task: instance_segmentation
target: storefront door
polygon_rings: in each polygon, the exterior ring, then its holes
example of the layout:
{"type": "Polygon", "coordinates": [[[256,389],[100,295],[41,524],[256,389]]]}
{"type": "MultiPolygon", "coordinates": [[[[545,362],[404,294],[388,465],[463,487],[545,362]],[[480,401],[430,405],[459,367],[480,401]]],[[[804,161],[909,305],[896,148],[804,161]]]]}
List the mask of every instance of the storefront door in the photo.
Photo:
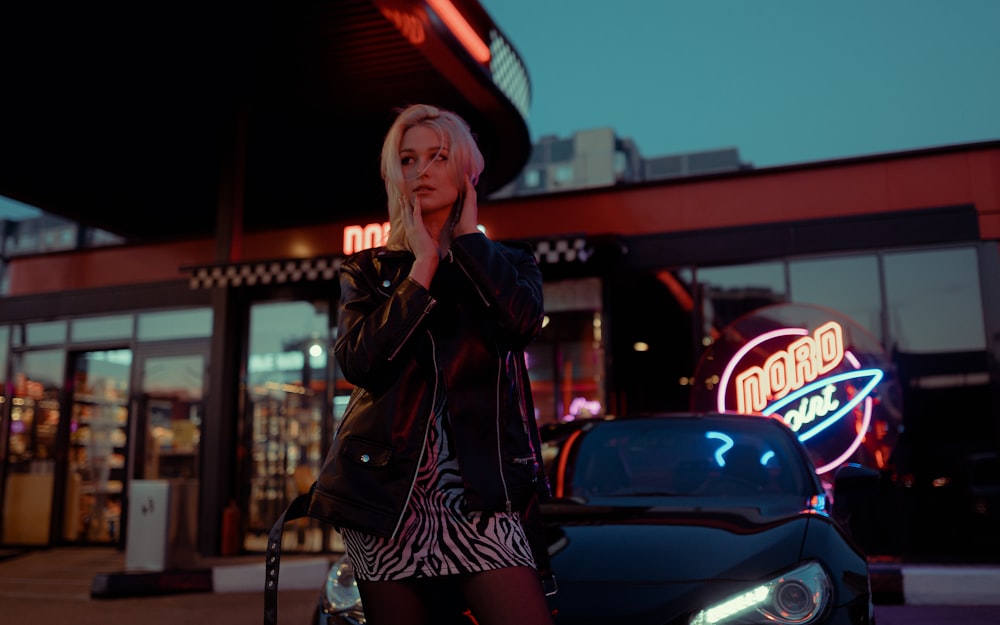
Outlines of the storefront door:
{"type": "MultiPolygon", "coordinates": [[[[324,438],[329,436],[332,425],[328,419],[329,367],[328,354],[331,343],[329,307],[325,301],[259,302],[252,307],[245,402],[244,437],[249,463],[244,469],[249,487],[247,495],[247,533],[242,547],[248,551],[264,551],[270,527],[293,498],[307,490],[318,476],[324,453],[324,438]]],[[[329,528],[312,519],[303,519],[295,523],[295,531],[288,530],[283,548],[289,551],[319,552],[329,548],[329,528]]]]}
{"type": "Polygon", "coordinates": [[[200,445],[205,406],[205,395],[208,360],[208,345],[200,340],[141,347],[137,350],[133,373],[135,423],[131,448],[134,468],[129,471],[133,481],[129,489],[130,498],[125,521],[128,533],[139,532],[127,540],[130,551],[149,528],[142,526],[143,517],[136,512],[142,508],[143,493],[154,492],[165,483],[168,495],[168,550],[175,555],[192,552],[197,541],[199,480],[202,466],[200,445]]]}
{"type": "Polygon", "coordinates": [[[71,353],[72,378],[68,453],[66,467],[61,529],[62,539],[67,542],[90,544],[117,544],[121,537],[123,499],[127,482],[130,418],[128,404],[132,349],[109,349],[71,353]]]}
{"type": "Polygon", "coordinates": [[[208,360],[207,345],[199,345],[162,347],[152,350],[141,350],[137,355],[135,370],[137,389],[136,395],[138,418],[136,432],[139,439],[135,445],[137,463],[133,474],[135,478],[150,480],[198,480],[200,471],[199,447],[204,408],[205,379],[208,360]]]}

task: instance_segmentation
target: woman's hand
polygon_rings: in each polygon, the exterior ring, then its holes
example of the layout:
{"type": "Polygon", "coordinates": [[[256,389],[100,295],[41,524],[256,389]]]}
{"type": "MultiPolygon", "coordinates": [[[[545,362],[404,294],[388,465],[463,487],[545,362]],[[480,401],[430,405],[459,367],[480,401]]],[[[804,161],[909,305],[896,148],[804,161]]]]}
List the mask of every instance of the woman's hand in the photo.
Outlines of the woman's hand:
{"type": "Polygon", "coordinates": [[[458,236],[478,232],[478,207],[476,190],[467,174],[465,180],[464,199],[458,221],[455,226],[454,231],[454,236],[458,236]]]}
{"type": "Polygon", "coordinates": [[[438,246],[429,233],[423,219],[419,198],[414,196],[412,200],[412,209],[403,211],[403,225],[410,247],[416,258],[409,275],[415,280],[428,289],[439,262],[439,253],[438,246]]]}

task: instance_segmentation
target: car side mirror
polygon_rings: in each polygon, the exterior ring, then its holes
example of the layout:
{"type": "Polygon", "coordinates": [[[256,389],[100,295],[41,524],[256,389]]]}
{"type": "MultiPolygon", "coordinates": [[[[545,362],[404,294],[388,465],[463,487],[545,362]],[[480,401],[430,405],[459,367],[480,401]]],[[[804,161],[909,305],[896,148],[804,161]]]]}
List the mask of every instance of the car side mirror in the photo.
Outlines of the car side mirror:
{"type": "Polygon", "coordinates": [[[878,471],[855,463],[850,463],[839,468],[834,476],[833,497],[833,519],[867,552],[874,546],[876,527],[875,511],[881,476],[878,471]]]}

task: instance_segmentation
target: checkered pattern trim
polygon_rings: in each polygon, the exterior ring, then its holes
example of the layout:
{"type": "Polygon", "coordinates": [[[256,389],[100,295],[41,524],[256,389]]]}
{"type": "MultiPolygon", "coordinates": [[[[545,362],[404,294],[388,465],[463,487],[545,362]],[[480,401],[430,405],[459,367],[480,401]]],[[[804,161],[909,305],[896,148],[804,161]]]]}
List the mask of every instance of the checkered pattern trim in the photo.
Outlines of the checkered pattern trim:
{"type": "Polygon", "coordinates": [[[192,289],[232,286],[246,286],[287,283],[321,280],[328,280],[334,278],[342,261],[341,257],[315,257],[317,258],[291,259],[193,267],[188,269],[191,273],[189,284],[192,289]]]}
{"type": "Polygon", "coordinates": [[[573,238],[571,239],[545,240],[533,242],[534,254],[539,264],[551,264],[563,262],[586,262],[593,253],[593,249],[584,238],[573,238]]]}
{"type": "MultiPolygon", "coordinates": [[[[189,285],[193,289],[221,287],[232,287],[288,283],[334,279],[342,261],[340,256],[301,258],[189,267],[183,268],[190,273],[189,285]]],[[[530,242],[539,265],[567,262],[586,262],[594,252],[585,238],[574,238],[536,241],[530,242]]]]}

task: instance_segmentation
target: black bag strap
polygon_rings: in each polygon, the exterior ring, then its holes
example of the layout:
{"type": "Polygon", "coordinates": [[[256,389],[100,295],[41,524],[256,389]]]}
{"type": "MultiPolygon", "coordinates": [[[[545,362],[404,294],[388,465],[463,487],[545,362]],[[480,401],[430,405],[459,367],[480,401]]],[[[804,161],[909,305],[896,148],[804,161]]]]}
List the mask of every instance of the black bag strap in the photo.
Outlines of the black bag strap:
{"type": "Polygon", "coordinates": [[[266,553],[266,565],[264,615],[264,625],[277,625],[278,584],[280,563],[282,535],[285,523],[307,516],[313,488],[307,492],[297,496],[277,519],[270,530],[268,537],[268,543],[266,553]]]}

